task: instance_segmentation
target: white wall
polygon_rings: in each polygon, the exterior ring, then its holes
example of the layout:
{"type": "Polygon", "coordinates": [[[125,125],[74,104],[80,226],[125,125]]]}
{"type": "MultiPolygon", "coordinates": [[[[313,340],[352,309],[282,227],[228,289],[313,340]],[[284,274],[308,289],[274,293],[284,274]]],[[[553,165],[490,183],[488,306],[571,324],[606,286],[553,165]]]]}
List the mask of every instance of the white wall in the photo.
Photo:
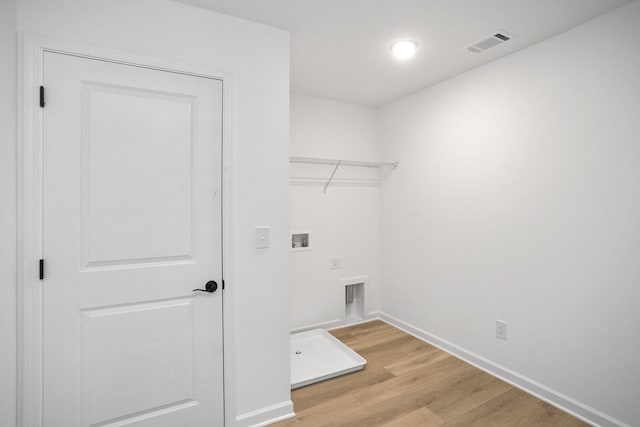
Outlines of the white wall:
{"type": "Polygon", "coordinates": [[[244,425],[290,411],[289,369],[288,262],[288,199],[289,57],[288,32],[164,0],[123,0],[101,1],[71,0],[18,0],[18,29],[181,62],[199,64],[233,74],[231,109],[232,172],[233,271],[225,271],[227,288],[225,294],[226,308],[234,313],[234,356],[228,363],[235,366],[235,400],[235,412],[228,415],[232,421],[238,415],[244,425]],[[271,225],[271,249],[258,251],[254,247],[254,229],[256,225],[271,225]]]}
{"type": "Polygon", "coordinates": [[[382,258],[384,262],[380,309],[412,325],[631,425],[640,425],[640,370],[637,365],[640,355],[640,124],[640,2],[635,2],[573,30],[384,107],[381,111],[382,157],[400,160],[400,166],[381,189],[382,258]],[[508,342],[495,339],[494,319],[508,322],[508,342]]]}
{"type": "MultiPolygon", "coordinates": [[[[339,279],[367,275],[369,311],[377,310],[376,291],[379,275],[379,189],[375,187],[358,187],[330,186],[325,195],[321,186],[290,185],[290,213],[291,231],[311,231],[311,251],[290,252],[291,266],[291,327],[295,330],[315,325],[329,327],[339,324],[344,315],[344,288],[339,279]],[[341,257],[342,269],[332,271],[328,265],[331,257],[341,257]]],[[[292,156],[371,161],[378,161],[378,114],[375,108],[361,106],[294,94],[291,98],[291,135],[290,152],[292,156]]]]}
{"type": "Polygon", "coordinates": [[[16,252],[16,185],[15,172],[16,142],[15,138],[16,130],[16,0],[2,0],[0,4],[0,63],[0,426],[11,426],[15,424],[16,356],[16,280],[15,274],[16,252]]]}

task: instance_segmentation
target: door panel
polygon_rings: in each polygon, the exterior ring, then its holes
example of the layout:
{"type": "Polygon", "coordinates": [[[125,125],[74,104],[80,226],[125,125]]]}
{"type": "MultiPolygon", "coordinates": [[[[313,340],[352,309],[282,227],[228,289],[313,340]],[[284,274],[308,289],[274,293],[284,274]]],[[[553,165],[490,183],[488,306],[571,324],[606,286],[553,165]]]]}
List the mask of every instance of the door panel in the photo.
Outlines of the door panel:
{"type": "Polygon", "coordinates": [[[217,80],[47,52],[44,59],[44,82],[48,98],[44,113],[43,252],[47,269],[43,283],[44,339],[44,426],[223,426],[222,289],[214,293],[192,293],[210,280],[221,281],[221,179],[222,83],[217,80]]]}
{"type": "Polygon", "coordinates": [[[91,424],[118,418],[124,414],[136,414],[152,408],[162,408],[171,405],[193,402],[193,371],[192,300],[186,299],[84,310],[82,314],[82,340],[84,390],[88,391],[87,400],[91,424]]]}
{"type": "Polygon", "coordinates": [[[84,156],[83,185],[83,220],[86,233],[83,237],[86,266],[156,261],[162,259],[186,259],[192,256],[193,224],[192,220],[193,154],[194,118],[192,114],[196,98],[183,95],[144,91],[139,89],[103,86],[84,83],[83,88],[83,127],[84,131],[82,151],[84,156]],[[164,114],[172,120],[157,120],[164,114]]]}

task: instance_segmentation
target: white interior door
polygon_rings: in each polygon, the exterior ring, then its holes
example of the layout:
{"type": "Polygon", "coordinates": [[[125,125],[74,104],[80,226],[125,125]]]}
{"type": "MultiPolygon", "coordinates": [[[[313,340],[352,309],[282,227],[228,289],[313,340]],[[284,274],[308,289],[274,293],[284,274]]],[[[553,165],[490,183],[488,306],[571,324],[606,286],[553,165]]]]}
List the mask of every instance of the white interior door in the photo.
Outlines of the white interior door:
{"type": "Polygon", "coordinates": [[[43,210],[43,247],[45,274],[43,282],[44,382],[44,426],[223,426],[222,292],[191,292],[195,288],[204,288],[207,281],[221,282],[221,180],[222,82],[218,80],[48,52],[44,54],[44,83],[47,99],[43,114],[44,141],[43,210]]]}

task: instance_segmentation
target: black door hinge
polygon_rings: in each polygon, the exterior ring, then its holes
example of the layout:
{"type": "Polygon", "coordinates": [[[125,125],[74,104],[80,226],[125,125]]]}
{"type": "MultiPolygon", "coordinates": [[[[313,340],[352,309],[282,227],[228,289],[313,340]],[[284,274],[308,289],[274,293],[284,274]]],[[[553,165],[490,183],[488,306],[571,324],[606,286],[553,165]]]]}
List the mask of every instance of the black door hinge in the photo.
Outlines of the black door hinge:
{"type": "Polygon", "coordinates": [[[45,99],[44,90],[44,86],[40,86],[39,93],[39,103],[41,108],[44,108],[45,106],[45,99]]]}
{"type": "Polygon", "coordinates": [[[41,259],[39,261],[39,280],[43,280],[44,278],[44,261],[45,260],[41,259]]]}
{"type": "Polygon", "coordinates": [[[223,278],[222,280],[222,288],[224,291],[225,287],[225,282],[223,278]]]}

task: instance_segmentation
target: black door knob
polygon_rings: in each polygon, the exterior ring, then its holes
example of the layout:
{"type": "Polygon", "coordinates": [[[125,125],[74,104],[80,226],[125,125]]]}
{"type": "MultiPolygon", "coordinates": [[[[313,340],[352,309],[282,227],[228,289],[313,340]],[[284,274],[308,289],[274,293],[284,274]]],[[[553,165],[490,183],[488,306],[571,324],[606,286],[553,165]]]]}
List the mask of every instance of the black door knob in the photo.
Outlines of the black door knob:
{"type": "Polygon", "coordinates": [[[213,281],[206,282],[205,289],[194,289],[193,292],[197,291],[213,293],[214,292],[218,289],[218,285],[217,282],[213,281]]]}

